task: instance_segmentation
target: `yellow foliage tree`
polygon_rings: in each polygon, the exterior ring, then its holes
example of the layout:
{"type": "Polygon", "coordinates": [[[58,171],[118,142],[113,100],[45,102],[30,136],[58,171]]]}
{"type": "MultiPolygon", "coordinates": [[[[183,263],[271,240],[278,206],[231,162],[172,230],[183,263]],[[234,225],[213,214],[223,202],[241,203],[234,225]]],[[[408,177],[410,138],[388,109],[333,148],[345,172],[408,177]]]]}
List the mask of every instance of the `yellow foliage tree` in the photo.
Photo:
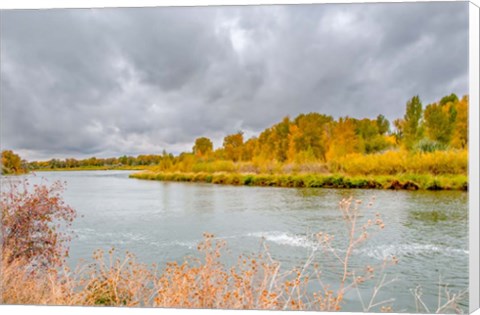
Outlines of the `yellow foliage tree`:
{"type": "Polygon", "coordinates": [[[345,118],[340,118],[335,124],[333,128],[333,137],[326,156],[328,160],[344,156],[351,153],[361,152],[360,148],[361,144],[359,137],[355,134],[355,124],[352,118],[347,117],[345,118]]]}
{"type": "Polygon", "coordinates": [[[22,166],[22,161],[19,155],[15,154],[13,151],[9,150],[4,150],[6,151],[2,151],[1,164],[2,174],[20,174],[28,172],[26,168],[23,164],[22,166]]]}
{"type": "Polygon", "coordinates": [[[453,134],[452,145],[455,148],[460,148],[462,149],[467,148],[468,142],[468,112],[469,100],[468,96],[464,96],[456,105],[456,109],[457,115],[455,123],[455,126],[453,134]]]}
{"type": "Polygon", "coordinates": [[[195,143],[192,149],[195,156],[200,157],[207,155],[213,151],[213,145],[212,141],[208,138],[204,137],[200,137],[195,140],[195,143]]]}
{"type": "Polygon", "coordinates": [[[238,161],[240,160],[242,155],[243,139],[243,132],[239,132],[234,134],[226,136],[224,139],[223,145],[225,156],[226,159],[234,161],[238,161]]]}

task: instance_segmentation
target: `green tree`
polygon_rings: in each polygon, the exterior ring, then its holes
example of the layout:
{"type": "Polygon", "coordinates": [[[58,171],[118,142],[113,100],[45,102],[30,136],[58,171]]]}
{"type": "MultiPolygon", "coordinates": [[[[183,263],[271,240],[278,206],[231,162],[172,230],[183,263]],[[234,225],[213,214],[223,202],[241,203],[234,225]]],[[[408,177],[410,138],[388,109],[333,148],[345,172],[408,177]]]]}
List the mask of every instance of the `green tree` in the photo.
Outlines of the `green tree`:
{"type": "Polygon", "coordinates": [[[404,116],[403,120],[399,120],[395,121],[395,126],[399,129],[399,133],[403,142],[407,149],[412,149],[415,144],[420,140],[423,134],[422,119],[421,121],[423,110],[421,101],[418,95],[407,102],[406,107],[406,112],[404,116]]]}
{"type": "Polygon", "coordinates": [[[439,104],[443,106],[444,105],[448,103],[457,103],[459,100],[456,94],[452,93],[451,95],[445,96],[440,100],[439,104]]]}
{"type": "Polygon", "coordinates": [[[366,153],[371,153],[380,151],[384,149],[389,145],[384,135],[389,129],[389,122],[380,114],[375,121],[367,118],[360,120],[353,120],[356,124],[356,133],[361,139],[359,148],[366,153]]]}
{"type": "Polygon", "coordinates": [[[127,165],[128,163],[128,157],[125,155],[122,156],[118,159],[121,164],[123,165],[127,165]]]}
{"type": "MultiPolygon", "coordinates": [[[[434,103],[427,106],[424,113],[424,119],[426,131],[427,135],[430,140],[437,141],[442,144],[447,145],[450,143],[454,130],[457,113],[455,103],[450,101],[446,102],[442,102],[438,103],[439,104],[434,103]]],[[[458,103],[458,98],[453,98],[450,96],[447,100],[453,100],[458,103]]],[[[441,99],[445,101],[445,98],[441,99]]]]}
{"type": "Polygon", "coordinates": [[[378,133],[381,135],[384,135],[390,131],[390,122],[381,114],[377,116],[376,120],[376,124],[378,129],[378,133]]]}

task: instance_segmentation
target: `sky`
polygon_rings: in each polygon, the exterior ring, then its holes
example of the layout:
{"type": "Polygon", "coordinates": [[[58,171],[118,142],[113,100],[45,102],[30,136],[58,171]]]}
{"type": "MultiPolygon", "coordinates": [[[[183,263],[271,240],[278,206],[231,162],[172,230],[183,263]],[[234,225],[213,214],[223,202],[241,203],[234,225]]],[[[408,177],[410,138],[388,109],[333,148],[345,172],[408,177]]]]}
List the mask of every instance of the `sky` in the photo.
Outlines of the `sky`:
{"type": "Polygon", "coordinates": [[[425,106],[452,92],[462,96],[468,93],[468,2],[432,2],[428,3],[337,4],[273,6],[244,6],[23,10],[2,11],[0,22],[0,62],[1,148],[13,150],[29,161],[59,158],[111,157],[124,155],[159,154],[164,150],[177,154],[191,149],[196,138],[204,136],[211,138],[215,147],[220,147],[225,135],[243,131],[246,138],[257,135],[286,116],[293,118],[301,113],[317,112],[339,117],[373,118],[381,113],[391,120],[403,117],[406,101],[418,94],[425,106]]]}

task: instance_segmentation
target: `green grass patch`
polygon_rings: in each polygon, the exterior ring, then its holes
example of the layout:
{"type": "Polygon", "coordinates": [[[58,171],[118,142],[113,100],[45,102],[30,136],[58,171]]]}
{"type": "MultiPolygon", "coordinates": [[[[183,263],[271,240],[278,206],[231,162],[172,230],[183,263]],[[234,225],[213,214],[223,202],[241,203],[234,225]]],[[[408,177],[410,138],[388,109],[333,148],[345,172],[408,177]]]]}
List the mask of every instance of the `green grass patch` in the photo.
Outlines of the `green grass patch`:
{"type": "Polygon", "coordinates": [[[203,172],[195,173],[183,173],[181,172],[169,173],[146,171],[135,173],[130,175],[131,178],[151,180],[186,182],[201,182],[217,184],[230,185],[262,186],[269,187],[295,187],[320,188],[374,189],[411,190],[468,190],[468,177],[464,175],[442,175],[436,176],[425,174],[407,174],[391,175],[351,176],[339,174],[297,174],[293,175],[277,174],[252,174],[230,173],[223,172],[215,173],[207,173],[203,172]]]}

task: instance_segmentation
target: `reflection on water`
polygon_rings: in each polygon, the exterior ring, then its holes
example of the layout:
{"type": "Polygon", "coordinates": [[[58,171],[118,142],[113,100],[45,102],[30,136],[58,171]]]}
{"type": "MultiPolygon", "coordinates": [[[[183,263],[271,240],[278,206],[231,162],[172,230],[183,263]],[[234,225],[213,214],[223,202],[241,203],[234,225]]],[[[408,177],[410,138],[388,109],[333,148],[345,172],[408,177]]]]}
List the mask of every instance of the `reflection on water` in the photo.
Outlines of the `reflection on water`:
{"type": "MultiPolygon", "coordinates": [[[[92,172],[58,172],[40,173],[36,176],[28,175],[33,182],[61,180],[68,181],[64,199],[81,214],[73,226],[78,237],[72,242],[70,263],[75,264],[80,258],[88,259],[95,249],[115,247],[121,251],[128,250],[136,254],[140,261],[162,263],[174,260],[182,260],[185,256],[194,254],[197,242],[201,241],[203,232],[209,232],[227,241],[231,257],[244,253],[258,252],[263,238],[269,246],[272,256],[286,267],[301,265],[316,245],[312,238],[313,233],[323,231],[335,235],[335,243],[341,251],[346,241],[345,226],[338,208],[338,202],[343,198],[352,197],[366,201],[376,198],[373,208],[362,210],[361,220],[372,218],[376,212],[380,212],[386,225],[385,230],[355,251],[353,265],[358,267],[379,263],[387,256],[394,255],[399,258],[399,264],[387,270],[389,278],[397,277],[398,281],[384,289],[382,296],[387,298],[395,297],[394,310],[415,311],[414,301],[410,290],[421,284],[424,288],[425,301],[435,304],[440,276],[454,288],[468,288],[468,194],[464,192],[448,191],[436,192],[419,192],[372,190],[312,189],[223,186],[206,184],[180,183],[170,183],[129,179],[127,171],[97,171],[92,172]]],[[[334,282],[339,271],[335,269],[335,264],[325,255],[324,280],[334,282]]],[[[350,310],[359,310],[358,300],[354,295],[346,297],[350,302],[350,310]]],[[[363,290],[371,293],[371,287],[363,290]]]]}

